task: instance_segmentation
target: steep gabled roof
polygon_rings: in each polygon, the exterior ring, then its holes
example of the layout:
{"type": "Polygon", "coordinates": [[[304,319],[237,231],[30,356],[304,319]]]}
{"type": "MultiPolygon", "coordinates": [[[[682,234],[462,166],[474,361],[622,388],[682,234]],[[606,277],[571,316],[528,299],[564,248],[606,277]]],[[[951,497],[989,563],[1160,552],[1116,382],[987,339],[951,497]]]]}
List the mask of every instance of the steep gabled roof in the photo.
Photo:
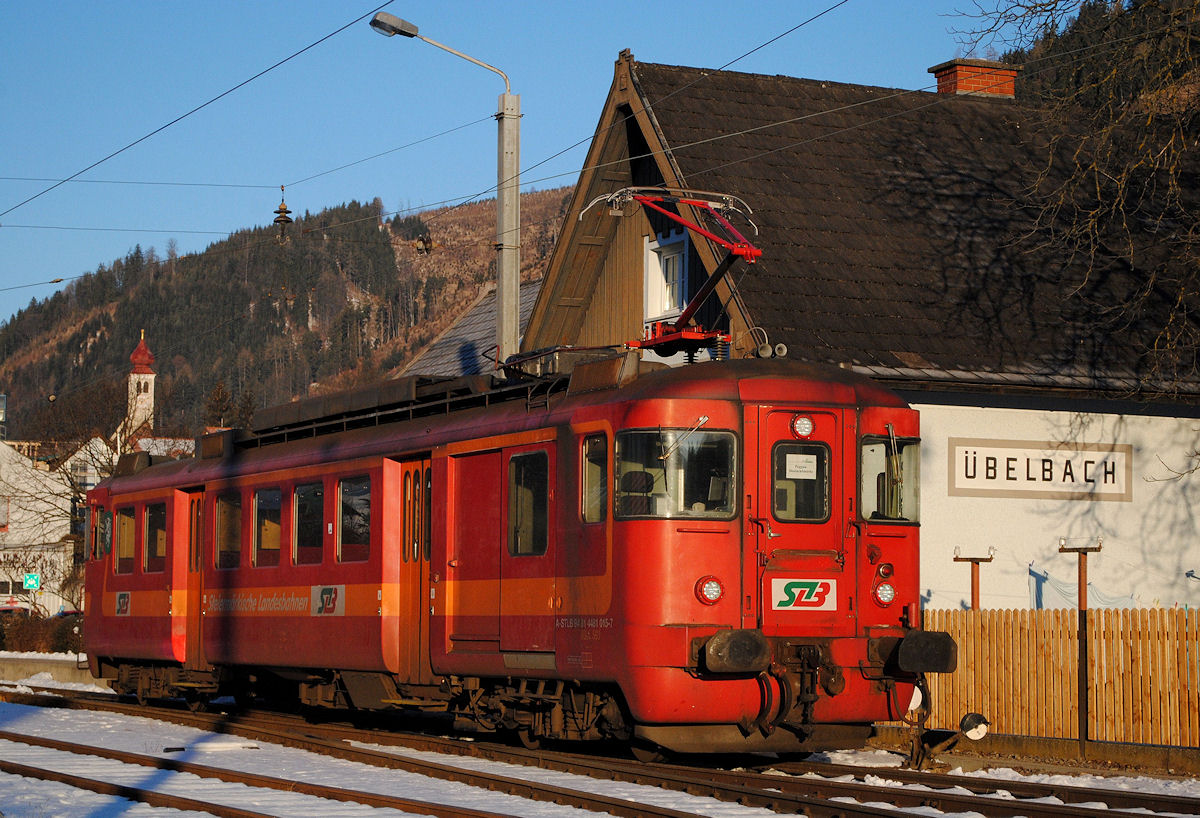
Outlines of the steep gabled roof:
{"type": "MultiPolygon", "coordinates": [[[[785,343],[790,357],[856,367],[881,377],[912,381],[1128,390],[1135,386],[1143,350],[1137,321],[1113,333],[1097,332],[1091,314],[1097,304],[1110,303],[1139,281],[1140,271],[1117,268],[1088,279],[1067,260],[1037,242],[1015,241],[1033,229],[1035,214],[1021,204],[1027,188],[1046,167],[1051,153],[1036,116],[1012,101],[635,62],[626,52],[617,63],[616,76],[559,245],[601,230],[574,225],[582,205],[629,182],[630,174],[617,160],[654,162],[666,185],[737,195],[753,208],[762,260],[735,273],[739,296],[729,304],[736,328],[760,327],[771,344],[785,343]]],[[[563,280],[587,279],[578,248],[558,247],[530,327],[545,340],[558,302],[570,302],[563,280]]]]}
{"type": "MultiPolygon", "coordinates": [[[[415,373],[448,377],[466,375],[487,374],[495,369],[494,360],[496,341],[496,288],[492,285],[487,287],[455,323],[418,352],[400,371],[400,375],[415,373]]],[[[526,324],[541,283],[539,279],[521,283],[519,316],[522,329],[526,324]]]]}

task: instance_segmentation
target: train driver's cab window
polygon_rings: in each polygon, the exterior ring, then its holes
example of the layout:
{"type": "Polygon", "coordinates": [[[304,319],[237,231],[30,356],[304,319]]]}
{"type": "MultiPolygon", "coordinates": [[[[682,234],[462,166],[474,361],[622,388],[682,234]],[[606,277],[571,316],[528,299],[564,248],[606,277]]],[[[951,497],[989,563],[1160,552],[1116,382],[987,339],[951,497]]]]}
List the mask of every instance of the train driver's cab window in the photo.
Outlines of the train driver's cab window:
{"type": "Polygon", "coordinates": [[[339,480],[339,502],[340,510],[338,540],[338,562],[359,562],[368,560],[370,553],[371,523],[371,481],[367,475],[339,480]]]}
{"type": "Polygon", "coordinates": [[[703,431],[700,427],[709,420],[702,415],[693,428],[645,430],[622,432],[617,435],[615,464],[616,474],[615,514],[619,518],[655,517],[660,518],[705,518],[730,519],[736,511],[736,488],[734,480],[737,451],[736,438],[731,432],[703,431]]]}
{"type": "Polygon", "coordinates": [[[324,492],[322,483],[317,482],[297,485],[294,490],[293,501],[293,563],[297,565],[321,564],[323,555],[324,503],[324,492]]]}
{"type": "Polygon", "coordinates": [[[116,509],[115,517],[115,539],[116,553],[114,561],[115,573],[120,574],[132,574],[134,567],[135,530],[135,522],[134,509],[130,507],[116,509]]]}
{"type": "Polygon", "coordinates": [[[864,438],[861,448],[861,512],[864,519],[901,522],[919,522],[919,475],[920,449],[918,440],[897,438],[889,436],[884,438],[864,438]]]}
{"type": "Polygon", "coordinates": [[[546,553],[548,545],[548,457],[544,450],[513,455],[509,461],[508,477],[507,540],[509,554],[515,556],[538,556],[546,553]]]}
{"type": "Polygon", "coordinates": [[[143,529],[144,539],[143,547],[144,551],[144,565],[143,570],[147,573],[161,572],[165,569],[167,534],[166,503],[155,503],[146,505],[144,512],[145,516],[143,529]]]}
{"type": "Polygon", "coordinates": [[[823,522],[829,519],[831,486],[830,455],[828,447],[819,443],[784,442],[774,445],[772,453],[772,509],[774,518],[782,522],[823,522]]]}
{"type": "Polygon", "coordinates": [[[604,522],[607,510],[607,474],[608,470],[607,441],[605,434],[589,435],[584,439],[582,447],[581,504],[581,514],[584,523],[604,522]]]}
{"type": "Polygon", "coordinates": [[[278,488],[258,489],[254,494],[254,565],[262,567],[279,565],[280,558],[282,493],[278,488]]]}
{"type": "Polygon", "coordinates": [[[222,493],[217,497],[215,531],[217,568],[224,569],[236,568],[240,565],[241,549],[241,531],[242,527],[241,512],[242,500],[239,492],[222,493]]]}

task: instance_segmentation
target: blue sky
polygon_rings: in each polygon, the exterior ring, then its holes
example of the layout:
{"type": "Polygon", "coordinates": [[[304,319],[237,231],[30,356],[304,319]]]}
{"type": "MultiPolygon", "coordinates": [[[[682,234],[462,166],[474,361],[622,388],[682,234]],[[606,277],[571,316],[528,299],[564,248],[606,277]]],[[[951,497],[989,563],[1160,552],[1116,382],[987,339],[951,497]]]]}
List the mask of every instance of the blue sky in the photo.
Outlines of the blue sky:
{"type": "MultiPolygon", "coordinates": [[[[504,85],[498,76],[418,40],[379,36],[361,21],[80,176],[17,208],[19,203],[129,144],[379,7],[385,2],[229,0],[28,3],[15,0],[0,7],[0,320],[62,286],[44,282],[88,273],[139,245],[162,254],[173,237],[180,253],[195,252],[241,228],[270,224],[284,183],[288,207],[298,213],[380,196],[388,212],[426,209],[488,191],[496,182],[496,104],[504,85]]],[[[919,90],[932,86],[927,68],[963,53],[954,29],[965,26],[952,0],[760,0],[756,2],[486,2],[395,0],[385,10],[418,25],[422,35],[504,69],[521,101],[522,189],[545,189],[574,183],[611,81],[614,61],[625,47],[640,61],[718,68],[761,46],[729,69],[919,90]],[[764,45],[833,6],[826,14],[764,45]]]]}

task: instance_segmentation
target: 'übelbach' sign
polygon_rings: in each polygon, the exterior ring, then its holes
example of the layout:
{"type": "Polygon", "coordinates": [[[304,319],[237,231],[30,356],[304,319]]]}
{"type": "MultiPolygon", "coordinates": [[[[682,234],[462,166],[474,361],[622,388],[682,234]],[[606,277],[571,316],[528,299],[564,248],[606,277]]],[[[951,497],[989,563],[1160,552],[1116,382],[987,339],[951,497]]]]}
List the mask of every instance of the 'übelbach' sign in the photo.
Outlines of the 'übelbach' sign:
{"type": "Polygon", "coordinates": [[[1014,441],[962,438],[950,438],[948,442],[949,492],[950,496],[974,496],[1079,500],[1132,501],[1132,446],[1128,444],[1071,444],[1031,441],[1014,441]]]}

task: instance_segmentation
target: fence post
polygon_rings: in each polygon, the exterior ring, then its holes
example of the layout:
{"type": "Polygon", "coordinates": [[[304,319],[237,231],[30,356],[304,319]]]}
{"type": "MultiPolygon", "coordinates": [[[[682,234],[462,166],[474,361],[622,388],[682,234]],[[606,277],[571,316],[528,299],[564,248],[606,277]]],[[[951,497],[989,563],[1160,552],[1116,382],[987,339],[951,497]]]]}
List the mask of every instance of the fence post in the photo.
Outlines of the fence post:
{"type": "MultiPolygon", "coordinates": [[[[1079,753],[1082,759],[1086,759],[1088,754],[1089,726],[1090,712],[1088,702],[1089,681],[1088,666],[1089,659],[1088,642],[1088,612],[1086,608],[1081,608],[1078,612],[1079,621],[1078,626],[1078,686],[1079,712],[1078,727],[1079,753]]],[[[1081,555],[1084,560],[1087,555],[1081,555]]]]}

